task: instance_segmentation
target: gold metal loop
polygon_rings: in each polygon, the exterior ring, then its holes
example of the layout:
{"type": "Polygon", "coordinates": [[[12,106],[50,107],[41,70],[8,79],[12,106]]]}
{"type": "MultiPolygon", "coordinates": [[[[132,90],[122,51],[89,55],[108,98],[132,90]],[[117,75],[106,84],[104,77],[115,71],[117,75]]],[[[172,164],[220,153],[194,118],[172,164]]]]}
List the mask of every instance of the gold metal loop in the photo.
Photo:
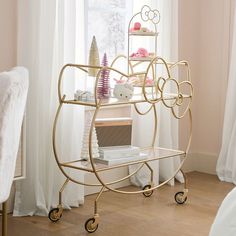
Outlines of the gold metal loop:
{"type": "MultiPolygon", "coordinates": [[[[190,89],[190,94],[187,94],[188,97],[184,99],[186,100],[188,100],[188,103],[186,107],[182,113],[180,114],[182,115],[177,115],[177,113],[175,109],[175,107],[170,108],[172,109],[172,113],[176,119],[182,119],[186,114],[190,108],[192,103],[193,91],[193,87],[190,81],[183,81],[179,83],[179,87],[181,88],[181,86],[185,84],[189,85],[190,89]]],[[[179,95],[180,96],[178,100],[177,105],[179,107],[183,105],[183,102],[184,100],[183,96],[180,92],[179,95]]]]}
{"type": "Polygon", "coordinates": [[[161,91],[162,91],[161,94],[163,104],[168,108],[172,108],[177,105],[179,97],[180,92],[179,91],[179,83],[177,82],[178,81],[172,78],[167,78],[169,79],[166,79],[162,86],[161,91]],[[166,101],[165,96],[167,93],[165,95],[165,88],[166,84],[170,81],[175,83],[177,88],[177,92],[175,94],[176,97],[174,99],[174,103],[171,105],[169,105],[166,101]]]}
{"type": "MultiPolygon", "coordinates": [[[[123,54],[116,56],[114,60],[112,62],[110,66],[112,68],[114,68],[115,63],[120,59],[126,59],[128,63],[128,64],[132,75],[134,73],[132,64],[131,63],[128,59],[129,58],[125,55],[121,55],[123,54]]],[[[121,80],[123,76],[124,75],[122,75],[121,80]]]]}
{"type": "MultiPolygon", "coordinates": [[[[148,66],[146,71],[147,71],[144,77],[144,80],[142,88],[143,95],[146,101],[152,104],[154,104],[161,100],[157,96],[159,91],[161,91],[161,89],[159,90],[159,88],[155,89],[155,94],[152,94],[152,99],[149,99],[147,95],[148,94],[146,90],[146,83],[148,75],[150,68],[153,72],[154,69],[153,69],[159,62],[159,61],[165,66],[168,77],[170,77],[170,73],[167,62],[162,58],[160,57],[156,57],[152,59],[148,66]]],[[[154,84],[156,80],[156,72],[154,72],[153,78],[154,84]]],[[[161,80],[160,77],[157,81],[157,83],[161,80]]]]}
{"type": "Polygon", "coordinates": [[[141,19],[146,22],[146,21],[150,21],[154,24],[156,25],[157,24],[160,22],[160,13],[157,9],[153,9],[153,11],[149,6],[145,5],[144,5],[141,10],[140,15],[141,15],[141,19]]]}
{"type": "Polygon", "coordinates": [[[145,115],[149,113],[153,107],[153,105],[149,105],[151,106],[144,112],[141,112],[137,106],[136,102],[134,105],[136,112],[140,115],[145,115]]]}

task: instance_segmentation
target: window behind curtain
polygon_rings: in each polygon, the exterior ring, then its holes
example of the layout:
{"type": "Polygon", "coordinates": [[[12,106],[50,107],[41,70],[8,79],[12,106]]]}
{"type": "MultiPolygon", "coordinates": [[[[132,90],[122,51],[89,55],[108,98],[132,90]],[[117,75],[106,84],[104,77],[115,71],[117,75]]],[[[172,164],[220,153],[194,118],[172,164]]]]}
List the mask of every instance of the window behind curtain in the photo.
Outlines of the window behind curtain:
{"type": "Polygon", "coordinates": [[[132,1],[120,0],[87,0],[85,5],[86,21],[85,20],[86,28],[87,56],[88,57],[89,50],[93,35],[95,35],[97,41],[100,57],[101,62],[103,55],[106,51],[108,58],[109,65],[117,55],[122,54],[127,54],[126,46],[127,38],[127,25],[131,15],[132,7],[132,1]]]}

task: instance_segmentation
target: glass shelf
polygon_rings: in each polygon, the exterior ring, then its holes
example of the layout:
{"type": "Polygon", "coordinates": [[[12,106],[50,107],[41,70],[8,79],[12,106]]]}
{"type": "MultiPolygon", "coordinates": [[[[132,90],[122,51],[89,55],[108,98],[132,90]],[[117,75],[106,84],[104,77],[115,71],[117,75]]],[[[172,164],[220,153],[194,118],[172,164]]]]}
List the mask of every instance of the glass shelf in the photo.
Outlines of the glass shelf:
{"type": "MultiPolygon", "coordinates": [[[[117,98],[113,97],[112,97],[105,99],[101,99],[100,107],[109,106],[111,106],[129,104],[142,103],[147,102],[142,94],[139,95],[133,95],[132,99],[128,100],[118,100],[117,98]]],[[[160,93],[154,96],[154,98],[153,99],[152,94],[147,94],[147,99],[148,97],[149,101],[158,102],[159,100],[159,102],[163,100],[175,100],[178,96],[177,94],[171,93],[167,93],[163,95],[163,98],[162,98],[160,93]]],[[[68,99],[70,100],[63,100],[62,103],[67,104],[81,105],[88,106],[96,107],[96,105],[95,100],[88,101],[72,100],[68,99]]],[[[183,96],[183,99],[190,98],[191,98],[191,95],[184,94],[180,94],[183,96]]],[[[98,98],[98,105],[100,100],[98,98]]],[[[147,88],[151,88],[153,87],[149,87],[147,88]]]]}
{"type": "Polygon", "coordinates": [[[130,31],[129,36],[158,36],[159,35],[158,31],[157,33],[153,32],[131,32],[130,31]]]}
{"type": "MultiPolygon", "coordinates": [[[[94,164],[97,172],[101,172],[109,170],[136,164],[141,164],[145,162],[147,162],[164,159],[179,156],[183,157],[187,154],[184,151],[178,150],[169,149],[157,147],[153,147],[149,148],[144,148],[140,150],[141,153],[146,155],[146,158],[136,158],[138,159],[131,158],[131,162],[128,157],[126,162],[120,164],[110,165],[109,166],[104,164],[99,163],[94,160],[94,164]]],[[[81,159],[73,161],[62,163],[61,164],[62,167],[76,169],[90,172],[94,172],[93,170],[90,162],[86,160],[82,160],[81,159]]]]}
{"type": "Polygon", "coordinates": [[[154,59],[156,57],[154,56],[150,57],[129,57],[129,61],[150,61],[154,59]]]}

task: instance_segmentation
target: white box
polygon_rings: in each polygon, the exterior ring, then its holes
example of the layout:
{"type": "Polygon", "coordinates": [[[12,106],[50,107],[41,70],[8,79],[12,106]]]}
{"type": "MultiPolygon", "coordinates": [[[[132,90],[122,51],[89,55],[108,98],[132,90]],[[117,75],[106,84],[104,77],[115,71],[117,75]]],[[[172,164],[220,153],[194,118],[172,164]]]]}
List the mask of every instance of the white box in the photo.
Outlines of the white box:
{"type": "Polygon", "coordinates": [[[134,161],[146,160],[148,156],[148,155],[144,153],[140,153],[139,155],[127,157],[128,158],[121,158],[106,160],[107,159],[94,158],[95,163],[98,163],[110,166],[115,165],[122,164],[134,161]]]}
{"type": "Polygon", "coordinates": [[[109,160],[122,158],[126,158],[132,156],[138,156],[140,153],[140,148],[138,147],[128,145],[126,146],[117,146],[105,147],[101,147],[99,148],[100,158],[103,159],[109,160]]]}

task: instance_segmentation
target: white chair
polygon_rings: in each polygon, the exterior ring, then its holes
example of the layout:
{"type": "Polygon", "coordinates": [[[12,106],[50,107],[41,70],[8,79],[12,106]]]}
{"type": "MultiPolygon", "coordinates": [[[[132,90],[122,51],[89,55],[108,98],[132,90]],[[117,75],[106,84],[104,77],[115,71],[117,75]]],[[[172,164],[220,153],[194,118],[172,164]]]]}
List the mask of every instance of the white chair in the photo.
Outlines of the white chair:
{"type": "Polygon", "coordinates": [[[8,72],[4,72],[0,73],[0,203],[3,203],[2,230],[2,235],[5,236],[7,235],[7,206],[6,202],[9,197],[12,183],[14,176],[16,161],[19,145],[22,124],[27,96],[28,86],[28,72],[25,68],[21,67],[17,67],[8,72]]]}
{"type": "Polygon", "coordinates": [[[236,187],[230,192],[229,192],[221,204],[211,228],[209,236],[235,236],[236,234],[236,200],[235,202],[236,196],[236,187]]]}

